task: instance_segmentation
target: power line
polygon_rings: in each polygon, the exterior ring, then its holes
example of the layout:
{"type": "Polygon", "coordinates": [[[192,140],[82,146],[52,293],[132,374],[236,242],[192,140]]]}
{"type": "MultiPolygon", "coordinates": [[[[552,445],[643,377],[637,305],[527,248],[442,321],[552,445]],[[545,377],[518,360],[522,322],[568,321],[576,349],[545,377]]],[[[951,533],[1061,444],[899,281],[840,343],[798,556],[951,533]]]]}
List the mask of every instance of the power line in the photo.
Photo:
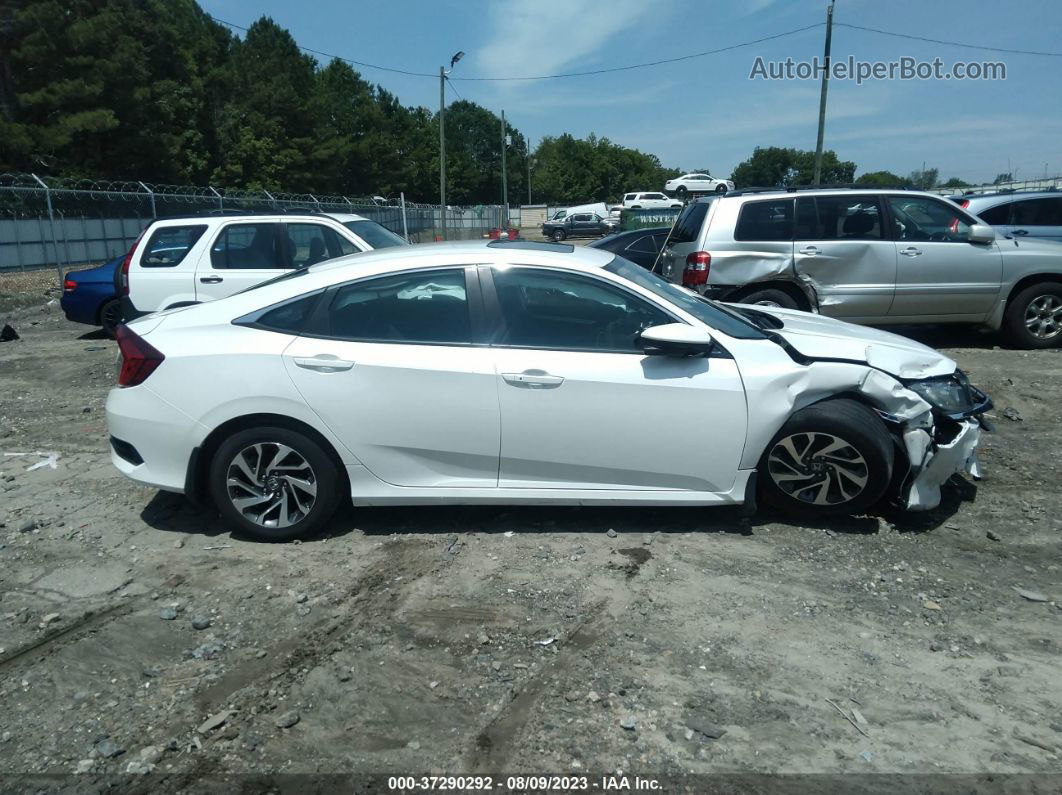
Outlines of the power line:
{"type": "Polygon", "coordinates": [[[888,36],[937,44],[1004,53],[1040,56],[1062,57],[1062,52],[1036,51],[1004,48],[942,40],[893,32],[870,27],[855,25],[839,22],[833,24],[841,27],[875,33],[888,36]]]}
{"type": "MultiPolygon", "coordinates": [[[[626,71],[679,62],[703,57],[753,45],[789,36],[819,27],[825,24],[821,22],[792,30],[724,47],[677,57],[623,66],[578,72],[531,76],[481,77],[447,77],[447,81],[493,82],[559,79],[626,71]]],[[[364,62],[303,46],[297,45],[300,50],[326,58],[339,60],[357,66],[410,76],[437,78],[437,74],[411,71],[364,62]]],[[[218,23],[234,29],[246,32],[247,28],[207,14],[209,18],[218,23]]]]}

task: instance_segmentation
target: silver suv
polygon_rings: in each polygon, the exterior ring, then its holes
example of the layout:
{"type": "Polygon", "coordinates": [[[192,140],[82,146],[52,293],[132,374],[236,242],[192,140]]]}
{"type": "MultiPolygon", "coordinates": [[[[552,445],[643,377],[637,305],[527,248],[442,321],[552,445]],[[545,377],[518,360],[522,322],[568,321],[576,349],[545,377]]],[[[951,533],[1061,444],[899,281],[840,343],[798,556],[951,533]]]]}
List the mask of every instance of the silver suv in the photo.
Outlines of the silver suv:
{"type": "Polygon", "coordinates": [[[1039,237],[1062,241],[1062,192],[1054,191],[1034,192],[1003,192],[953,198],[960,206],[993,226],[1003,234],[1015,237],[1039,237]]]}
{"type": "Polygon", "coordinates": [[[1062,346],[1062,243],[1039,239],[1007,237],[952,202],[934,194],[909,191],[816,188],[742,190],[696,200],[679,215],[658,267],[665,277],[719,300],[805,310],[862,324],[975,323],[1003,330],[1014,345],[1030,349],[1062,346]]]}

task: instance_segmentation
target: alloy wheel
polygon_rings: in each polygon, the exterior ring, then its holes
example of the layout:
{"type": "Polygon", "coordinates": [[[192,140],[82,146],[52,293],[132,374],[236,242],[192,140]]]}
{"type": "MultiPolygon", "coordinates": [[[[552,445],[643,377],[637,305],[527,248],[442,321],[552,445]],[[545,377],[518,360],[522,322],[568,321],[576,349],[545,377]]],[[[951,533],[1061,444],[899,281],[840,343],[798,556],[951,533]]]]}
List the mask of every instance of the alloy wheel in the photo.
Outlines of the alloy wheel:
{"type": "Polygon", "coordinates": [[[233,507],[247,520],[262,527],[275,528],[286,528],[298,523],[310,513],[317,499],[317,479],[312,467],[304,457],[292,447],[276,442],[255,443],[243,449],[233,459],[226,470],[226,490],[233,507]]]}
{"type": "Polygon", "coordinates": [[[811,432],[802,432],[781,438],[768,454],[768,473],[779,489],[790,497],[800,502],[821,506],[839,505],[853,500],[863,492],[867,485],[869,469],[866,461],[856,448],[844,440],[831,434],[811,432]]]}
{"type": "Polygon", "coordinates": [[[1024,322],[1027,329],[1034,336],[1042,340],[1052,339],[1062,333],[1062,302],[1057,295],[1046,294],[1033,299],[1026,307],[1024,322]]]}

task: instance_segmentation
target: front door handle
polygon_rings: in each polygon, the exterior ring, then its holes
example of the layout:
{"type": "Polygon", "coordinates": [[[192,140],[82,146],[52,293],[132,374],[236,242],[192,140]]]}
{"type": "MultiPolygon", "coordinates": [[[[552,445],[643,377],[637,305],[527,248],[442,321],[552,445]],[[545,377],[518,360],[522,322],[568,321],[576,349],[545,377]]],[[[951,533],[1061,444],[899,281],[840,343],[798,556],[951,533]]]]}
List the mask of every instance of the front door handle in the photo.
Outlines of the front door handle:
{"type": "Polygon", "coordinates": [[[349,370],[354,366],[355,362],[336,358],[320,357],[307,358],[301,357],[297,357],[292,359],[296,365],[301,368],[324,373],[329,373],[340,372],[349,370]]]}
{"type": "Polygon", "coordinates": [[[799,254],[810,255],[817,255],[821,251],[815,246],[810,245],[798,251],[799,254]]]}
{"type": "Polygon", "coordinates": [[[899,250],[899,254],[909,257],[914,257],[922,255],[922,250],[912,246],[899,250]]]}
{"type": "Polygon", "coordinates": [[[539,371],[537,372],[509,373],[503,373],[502,377],[509,384],[520,387],[534,389],[542,389],[555,388],[561,385],[564,381],[564,377],[552,375],[539,371]]]}
{"type": "Polygon", "coordinates": [[[1013,235],[1020,236],[1025,236],[1029,234],[1027,229],[1014,229],[1012,232],[1013,235]]]}
{"type": "Polygon", "coordinates": [[[206,284],[215,284],[223,282],[223,278],[219,276],[214,275],[210,276],[200,277],[200,282],[206,284]]]}

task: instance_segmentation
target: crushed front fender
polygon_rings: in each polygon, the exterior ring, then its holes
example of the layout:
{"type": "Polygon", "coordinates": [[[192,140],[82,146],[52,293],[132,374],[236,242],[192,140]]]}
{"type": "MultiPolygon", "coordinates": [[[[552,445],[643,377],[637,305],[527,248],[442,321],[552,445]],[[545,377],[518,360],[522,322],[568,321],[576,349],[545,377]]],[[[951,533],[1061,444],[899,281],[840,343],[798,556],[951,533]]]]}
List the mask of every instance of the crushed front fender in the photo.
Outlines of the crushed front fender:
{"type": "Polygon", "coordinates": [[[981,476],[976,454],[981,437],[981,423],[975,418],[969,418],[959,423],[958,433],[948,442],[933,443],[928,432],[921,428],[912,428],[905,431],[903,437],[912,468],[913,476],[903,496],[904,505],[908,510],[917,511],[929,510],[938,506],[941,500],[941,487],[953,474],[965,472],[976,478],[981,476]]]}

